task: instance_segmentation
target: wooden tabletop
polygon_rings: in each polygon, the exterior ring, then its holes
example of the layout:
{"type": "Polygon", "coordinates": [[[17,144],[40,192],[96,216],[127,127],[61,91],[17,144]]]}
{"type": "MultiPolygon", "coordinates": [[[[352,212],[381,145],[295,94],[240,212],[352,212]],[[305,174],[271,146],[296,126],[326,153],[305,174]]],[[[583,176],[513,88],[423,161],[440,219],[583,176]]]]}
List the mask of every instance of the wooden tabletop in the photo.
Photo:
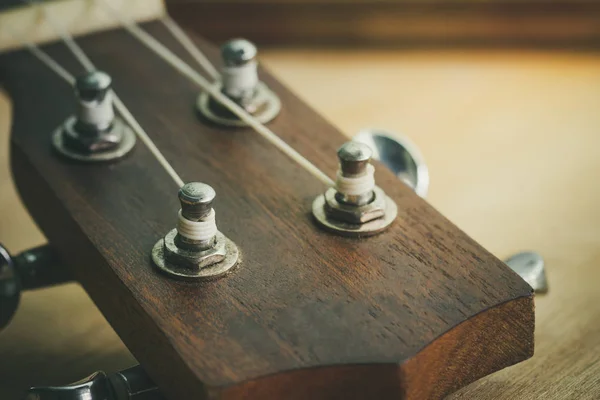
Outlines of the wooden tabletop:
{"type": "MultiPolygon", "coordinates": [[[[431,172],[430,202],[466,232],[501,258],[521,250],[533,249],[545,256],[550,292],[536,299],[536,354],[532,359],[489,376],[452,395],[452,399],[594,399],[600,397],[600,298],[598,264],[600,260],[600,80],[600,53],[452,50],[442,51],[295,50],[266,50],[261,58],[280,78],[349,136],[364,127],[379,127],[406,135],[421,148],[431,172]]],[[[56,384],[74,381],[95,370],[115,371],[136,362],[81,288],[76,283],[65,286],[26,293],[11,325],[0,334],[0,399],[18,398],[28,384],[56,384]]],[[[8,98],[0,96],[0,240],[14,253],[45,241],[21,205],[9,176],[7,159],[10,106],[8,98]]]]}

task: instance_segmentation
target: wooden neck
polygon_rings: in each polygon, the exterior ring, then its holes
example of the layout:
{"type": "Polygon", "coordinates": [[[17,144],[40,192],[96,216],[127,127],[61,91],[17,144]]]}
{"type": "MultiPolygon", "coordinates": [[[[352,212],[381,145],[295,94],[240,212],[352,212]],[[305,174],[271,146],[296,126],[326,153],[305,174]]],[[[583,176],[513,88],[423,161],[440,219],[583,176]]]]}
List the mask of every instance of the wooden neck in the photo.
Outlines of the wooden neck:
{"type": "MultiPolygon", "coordinates": [[[[73,89],[25,50],[2,55],[0,77],[14,104],[11,143],[11,157],[14,180],[22,198],[34,219],[138,360],[168,398],[223,399],[323,399],[342,398],[437,399],[482,376],[532,356],[533,348],[533,294],[531,288],[503,263],[491,255],[399,181],[392,172],[375,163],[377,185],[398,205],[397,219],[384,233],[364,239],[348,238],[320,229],[310,212],[314,199],[328,189],[324,183],[251,129],[222,127],[198,116],[194,109],[200,89],[121,28],[87,36],[76,41],[97,67],[111,75],[114,90],[184,182],[201,181],[211,185],[218,194],[217,212],[220,231],[234,241],[241,253],[241,264],[224,278],[206,281],[178,281],[159,271],[151,259],[152,248],[173,229],[180,204],[175,183],[147,145],[139,142],[131,153],[119,161],[100,164],[75,163],[52,150],[53,131],[63,134],[73,112],[73,89]]],[[[259,79],[281,98],[281,113],[267,124],[278,137],[331,177],[339,166],[336,151],[347,139],[263,69],[259,68],[259,79]]],[[[190,64],[195,63],[163,23],[157,21],[144,24],[143,29],[190,64]]],[[[41,49],[74,75],[84,70],[61,42],[41,49]]],[[[222,65],[218,50],[199,38],[191,39],[217,68],[222,65]]]]}

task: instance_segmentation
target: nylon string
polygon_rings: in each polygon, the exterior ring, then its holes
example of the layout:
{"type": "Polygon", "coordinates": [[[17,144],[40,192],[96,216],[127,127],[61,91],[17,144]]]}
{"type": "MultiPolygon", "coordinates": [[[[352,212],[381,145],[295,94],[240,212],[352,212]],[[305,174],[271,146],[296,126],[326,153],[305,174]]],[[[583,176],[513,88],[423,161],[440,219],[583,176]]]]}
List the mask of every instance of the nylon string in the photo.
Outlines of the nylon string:
{"type": "MultiPolygon", "coordinates": [[[[185,62],[152,36],[144,30],[134,21],[121,15],[114,7],[105,0],[99,2],[104,5],[106,11],[110,13],[114,18],[118,20],[127,31],[149,48],[183,75],[195,83],[203,90],[207,92],[216,100],[224,106],[230,111],[290,158],[301,166],[327,186],[333,186],[335,182],[321,170],[275,134],[272,130],[265,126],[219,90],[219,88],[213,85],[185,62]]],[[[195,47],[191,41],[188,42],[191,46],[195,47]]],[[[201,52],[196,47],[197,53],[201,52]]]]}
{"type": "MultiPolygon", "coordinates": [[[[147,147],[168,174],[180,188],[185,184],[179,175],[160,151],[145,131],[115,92],[111,90],[112,92],[114,105],[124,119],[131,127],[139,138],[147,147]]],[[[96,71],[95,66],[79,45],[75,41],[68,31],[37,1],[33,0],[21,0],[33,7],[37,6],[45,15],[47,19],[60,36],[63,41],[77,59],[88,72],[96,71]]],[[[31,50],[34,55],[53,70],[58,73],[57,66],[62,70],[66,72],[61,66],[46,53],[41,50],[38,46],[32,43],[26,43],[26,46],[31,50]]],[[[71,76],[67,80],[71,85],[76,80],[71,76]]]]}

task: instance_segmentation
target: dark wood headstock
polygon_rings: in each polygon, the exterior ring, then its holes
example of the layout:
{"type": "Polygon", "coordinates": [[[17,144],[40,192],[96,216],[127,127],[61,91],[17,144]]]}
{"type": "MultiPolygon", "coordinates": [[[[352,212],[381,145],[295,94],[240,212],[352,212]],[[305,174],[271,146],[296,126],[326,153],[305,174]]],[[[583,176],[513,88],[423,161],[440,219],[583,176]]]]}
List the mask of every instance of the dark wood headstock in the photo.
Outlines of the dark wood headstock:
{"type": "MultiPolygon", "coordinates": [[[[14,104],[11,150],[13,176],[23,201],[41,228],[128,347],[169,398],[294,398],[439,398],[483,376],[530,357],[533,352],[534,309],[532,289],[500,261],[487,252],[381,166],[376,165],[377,183],[397,202],[399,215],[392,227],[378,236],[362,239],[344,238],[321,230],[311,218],[311,202],[327,188],[250,129],[224,129],[201,121],[193,110],[199,89],[120,28],[82,38],[78,41],[96,64],[112,76],[115,90],[184,180],[208,182],[217,192],[216,208],[220,230],[239,245],[243,261],[233,274],[211,282],[175,281],[154,269],[149,253],[157,240],[174,227],[178,205],[176,185],[141,142],[128,157],[114,163],[90,165],[65,161],[51,150],[50,133],[73,111],[72,89],[24,49],[0,56],[0,78],[14,104]]],[[[282,98],[282,112],[269,126],[285,141],[332,177],[337,167],[335,152],[345,137],[292,94],[266,71],[260,70],[260,77],[282,98]]],[[[194,62],[159,22],[150,22],[144,27],[192,66],[194,62]]],[[[46,45],[43,49],[73,72],[84,72],[62,43],[46,45]]],[[[219,65],[216,49],[199,39],[195,42],[219,65]]]]}

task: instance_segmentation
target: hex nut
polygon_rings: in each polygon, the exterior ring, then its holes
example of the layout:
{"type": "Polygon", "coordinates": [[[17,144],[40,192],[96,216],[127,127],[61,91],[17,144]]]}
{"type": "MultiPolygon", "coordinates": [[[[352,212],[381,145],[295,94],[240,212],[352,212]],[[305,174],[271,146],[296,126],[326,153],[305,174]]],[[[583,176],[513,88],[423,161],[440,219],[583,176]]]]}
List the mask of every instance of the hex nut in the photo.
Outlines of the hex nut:
{"type": "MultiPolygon", "coordinates": [[[[259,82],[256,88],[255,95],[248,99],[240,100],[238,104],[256,119],[263,124],[267,123],[274,119],[279,113],[281,109],[281,102],[277,95],[266,86],[263,82],[259,82]]],[[[196,107],[200,115],[210,121],[219,125],[233,127],[243,127],[248,125],[241,120],[224,106],[217,101],[207,91],[202,91],[198,97],[196,107]]],[[[222,82],[217,82],[214,87],[217,90],[222,91],[222,82]]]]}
{"type": "Polygon", "coordinates": [[[77,121],[75,116],[71,116],[65,122],[55,129],[52,135],[52,144],[55,150],[61,155],[70,159],[82,162],[106,162],[115,160],[125,156],[134,148],[136,141],[136,136],[132,129],[126,125],[124,121],[119,118],[115,118],[108,135],[98,141],[90,135],[91,139],[86,138],[86,141],[80,141],[80,135],[75,128],[77,121]]]}
{"type": "Polygon", "coordinates": [[[200,251],[191,249],[187,249],[177,246],[176,242],[178,233],[176,229],[172,229],[163,239],[164,243],[164,253],[166,262],[170,264],[194,270],[199,270],[208,266],[222,261],[226,257],[226,252],[224,238],[222,234],[216,235],[213,247],[200,251]]]}
{"type": "Polygon", "coordinates": [[[333,188],[328,189],[325,194],[325,211],[328,218],[352,224],[363,224],[376,219],[384,217],[386,205],[386,197],[384,191],[377,187],[373,191],[373,199],[367,204],[360,206],[349,205],[339,202],[336,197],[336,190],[333,188]]]}
{"type": "Polygon", "coordinates": [[[65,146],[76,152],[91,154],[110,150],[119,146],[123,139],[123,130],[122,124],[117,123],[113,123],[108,131],[99,133],[87,133],[77,127],[77,122],[74,118],[69,120],[64,124],[63,135],[63,142],[65,146]]]}

